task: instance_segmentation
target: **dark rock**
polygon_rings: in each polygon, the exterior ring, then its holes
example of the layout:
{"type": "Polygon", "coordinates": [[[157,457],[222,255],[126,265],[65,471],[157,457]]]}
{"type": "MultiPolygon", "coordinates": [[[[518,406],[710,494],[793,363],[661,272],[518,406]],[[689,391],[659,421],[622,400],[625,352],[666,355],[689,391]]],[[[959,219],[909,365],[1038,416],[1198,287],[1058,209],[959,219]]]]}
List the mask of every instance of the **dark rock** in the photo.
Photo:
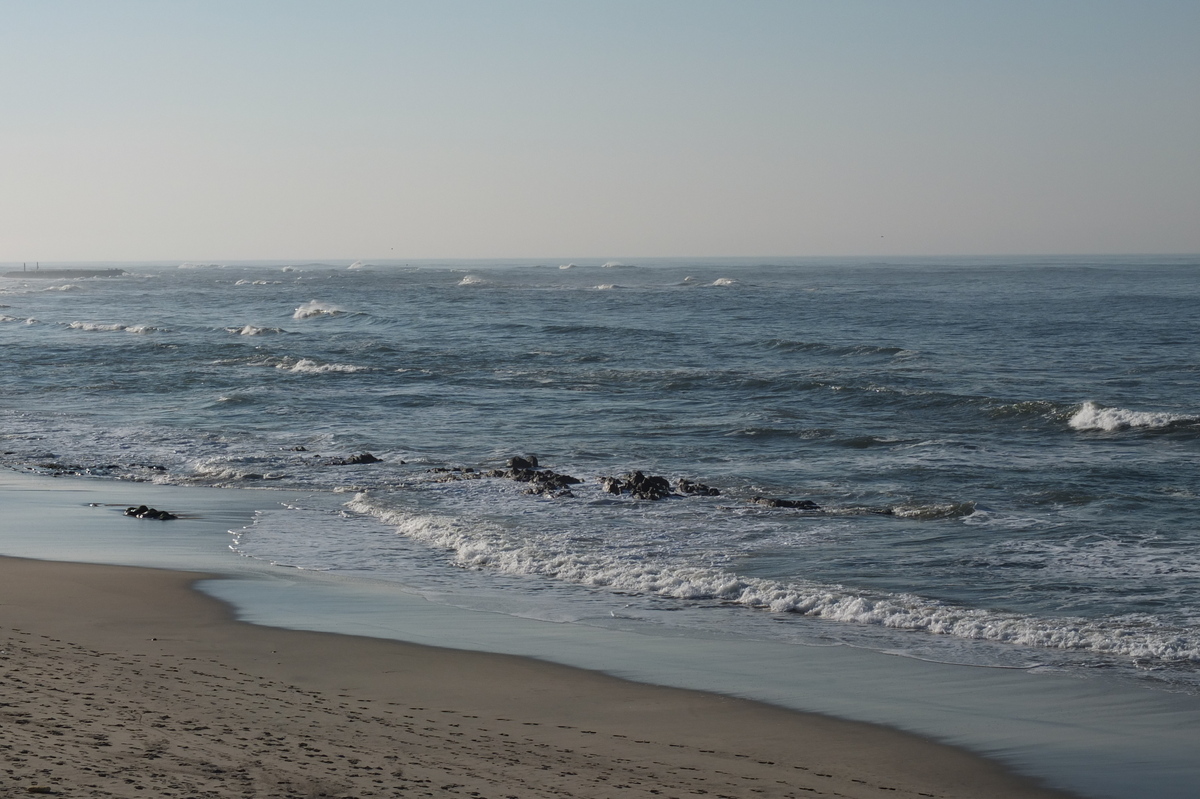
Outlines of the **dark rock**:
{"type": "Polygon", "coordinates": [[[570,485],[581,483],[581,480],[572,476],[553,472],[549,470],[519,469],[513,468],[501,475],[515,481],[532,483],[538,491],[549,489],[554,490],[563,489],[570,485]]]}
{"type": "Polygon", "coordinates": [[[773,508],[788,508],[806,510],[821,510],[820,506],[810,500],[790,500],[756,496],[748,500],[752,503],[762,505],[773,508]]]}
{"type": "Polygon", "coordinates": [[[676,490],[681,494],[689,495],[712,496],[720,496],[720,490],[701,483],[693,482],[687,479],[681,478],[676,482],[676,490]]]}
{"type": "Polygon", "coordinates": [[[143,505],[135,507],[128,507],[123,515],[144,519],[161,520],[170,520],[177,519],[178,516],[169,512],[159,510],[143,505]]]}
{"type": "Polygon", "coordinates": [[[472,467],[433,467],[428,470],[428,472],[440,475],[434,482],[446,483],[464,480],[480,479],[484,474],[476,472],[472,467]]]}
{"type": "Polygon", "coordinates": [[[538,460],[536,456],[532,455],[528,455],[524,457],[515,456],[507,460],[507,466],[511,469],[522,470],[538,468],[538,460]]]}
{"type": "Polygon", "coordinates": [[[652,500],[659,500],[673,495],[670,484],[665,478],[659,476],[647,475],[640,471],[636,471],[618,478],[608,477],[600,477],[601,484],[606,493],[617,494],[627,492],[637,499],[652,500]]]}
{"type": "Polygon", "coordinates": [[[532,495],[543,495],[557,498],[574,496],[566,488],[571,485],[579,484],[583,481],[573,476],[554,472],[551,470],[539,467],[536,456],[529,455],[523,458],[518,456],[508,459],[509,468],[505,470],[494,469],[470,475],[472,477],[497,477],[530,484],[530,486],[524,493],[532,495]]]}
{"type": "Polygon", "coordinates": [[[381,459],[368,452],[364,452],[347,458],[329,458],[324,461],[325,465],[336,466],[355,465],[368,464],[382,462],[381,459]]]}

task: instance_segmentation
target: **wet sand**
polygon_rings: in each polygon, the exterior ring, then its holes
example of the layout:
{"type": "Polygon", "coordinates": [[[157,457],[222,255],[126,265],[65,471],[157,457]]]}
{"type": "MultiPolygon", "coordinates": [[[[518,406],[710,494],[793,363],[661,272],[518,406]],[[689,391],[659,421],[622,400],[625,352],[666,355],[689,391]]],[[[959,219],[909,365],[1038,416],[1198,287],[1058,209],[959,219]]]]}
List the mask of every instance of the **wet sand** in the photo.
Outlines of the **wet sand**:
{"type": "Polygon", "coordinates": [[[172,571],[0,558],[0,795],[24,794],[32,788],[64,796],[488,797],[883,797],[1061,797],[972,754],[891,729],[808,714],[711,694],[639,684],[596,673],[518,657],[435,648],[379,639],[259,627],[234,620],[227,607],[189,587],[204,575],[172,571]]]}

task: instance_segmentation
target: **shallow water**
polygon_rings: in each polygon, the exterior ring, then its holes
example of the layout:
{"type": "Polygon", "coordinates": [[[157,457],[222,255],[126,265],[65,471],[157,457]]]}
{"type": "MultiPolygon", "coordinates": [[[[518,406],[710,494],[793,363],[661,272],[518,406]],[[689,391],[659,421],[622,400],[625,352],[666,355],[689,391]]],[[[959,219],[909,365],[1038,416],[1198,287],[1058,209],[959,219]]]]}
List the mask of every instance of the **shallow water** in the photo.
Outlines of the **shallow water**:
{"type": "Polygon", "coordinates": [[[340,573],[277,568],[257,559],[230,557],[227,539],[259,510],[305,498],[278,491],[229,490],[16,474],[0,469],[0,554],[182,569],[223,575],[200,583],[201,589],[231,605],[239,618],[259,624],[388,638],[446,647],[524,655],[652,683],[705,690],[890,726],[968,748],[1051,784],[1089,797],[1191,799],[1200,783],[1200,766],[1194,756],[1200,722],[1200,697],[1169,693],[1111,675],[1093,673],[1089,679],[1041,670],[965,667],[897,657],[843,644],[803,645],[716,633],[646,625],[624,630],[520,618],[495,607],[490,613],[425,599],[388,580],[366,579],[340,573]],[[168,522],[125,518],[122,506],[137,502],[180,511],[180,519],[168,522]]]}
{"type": "Polygon", "coordinates": [[[601,627],[692,635],[734,635],[771,643],[841,643],[928,660],[1121,677],[1174,691],[1200,692],[1200,458],[1200,285],[1197,259],[1179,258],[924,259],[920,260],[659,261],[625,265],[530,263],[126,265],[125,278],[0,281],[0,459],[18,469],[178,484],[307,490],[284,507],[266,509],[231,541],[235,553],[270,563],[395,581],[438,602],[601,627]],[[565,496],[528,495],[528,483],[429,470],[461,466],[482,472],[530,452],[552,470],[583,479],[565,496]],[[597,478],[634,471],[704,482],[722,493],[650,502],[604,493],[597,478]],[[754,496],[813,501],[818,512],[753,505],[754,496]],[[366,450],[382,462],[339,466],[336,461],[366,450]]]}

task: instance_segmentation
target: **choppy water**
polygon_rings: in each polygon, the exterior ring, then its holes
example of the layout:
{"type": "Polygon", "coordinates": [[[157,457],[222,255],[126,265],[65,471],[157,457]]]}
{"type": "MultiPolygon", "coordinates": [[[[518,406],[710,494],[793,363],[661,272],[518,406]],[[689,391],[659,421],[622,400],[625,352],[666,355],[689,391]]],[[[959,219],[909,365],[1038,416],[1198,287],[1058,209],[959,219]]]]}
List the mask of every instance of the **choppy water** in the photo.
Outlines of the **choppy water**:
{"type": "Polygon", "coordinates": [[[1200,258],[1054,258],[926,260],[658,261],[629,265],[589,263],[130,265],[125,277],[66,281],[0,279],[0,462],[17,468],[179,484],[312,489],[305,503],[271,509],[230,539],[234,552],[287,566],[340,571],[399,581],[439,601],[570,622],[812,643],[847,643],[929,659],[1007,667],[1119,672],[1177,690],[1200,689],[1200,258]],[[529,484],[502,478],[460,479],[436,468],[502,469],[508,457],[532,453],[550,469],[583,479],[563,497],[525,494],[529,484]],[[648,501],[604,493],[598,478],[633,471],[706,482],[722,494],[648,501]],[[754,496],[813,501],[819,512],[752,504],[754,496]],[[369,450],[381,463],[339,465],[336,460],[369,450]]]}

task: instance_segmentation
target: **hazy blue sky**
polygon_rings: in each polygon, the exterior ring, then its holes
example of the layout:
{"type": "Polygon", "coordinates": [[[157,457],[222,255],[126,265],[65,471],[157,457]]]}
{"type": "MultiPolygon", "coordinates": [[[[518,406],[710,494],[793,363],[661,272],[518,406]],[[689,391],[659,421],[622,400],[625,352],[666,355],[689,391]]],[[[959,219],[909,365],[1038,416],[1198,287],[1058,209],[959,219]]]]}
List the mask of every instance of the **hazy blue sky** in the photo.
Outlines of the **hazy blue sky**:
{"type": "Polygon", "coordinates": [[[0,261],[294,258],[1200,252],[1200,2],[1036,0],[734,1],[287,2],[0,0],[0,261]]]}

